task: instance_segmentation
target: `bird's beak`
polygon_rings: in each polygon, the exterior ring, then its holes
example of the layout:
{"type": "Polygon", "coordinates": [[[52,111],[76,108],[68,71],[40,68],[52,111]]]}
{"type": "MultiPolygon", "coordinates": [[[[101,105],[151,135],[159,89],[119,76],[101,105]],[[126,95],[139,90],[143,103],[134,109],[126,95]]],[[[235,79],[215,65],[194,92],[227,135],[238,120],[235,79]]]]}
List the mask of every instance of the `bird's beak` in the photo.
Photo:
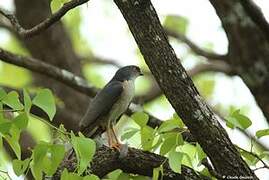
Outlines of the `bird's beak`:
{"type": "Polygon", "coordinates": [[[140,70],[140,74],[138,75],[143,76],[144,76],[144,75],[140,70]]]}

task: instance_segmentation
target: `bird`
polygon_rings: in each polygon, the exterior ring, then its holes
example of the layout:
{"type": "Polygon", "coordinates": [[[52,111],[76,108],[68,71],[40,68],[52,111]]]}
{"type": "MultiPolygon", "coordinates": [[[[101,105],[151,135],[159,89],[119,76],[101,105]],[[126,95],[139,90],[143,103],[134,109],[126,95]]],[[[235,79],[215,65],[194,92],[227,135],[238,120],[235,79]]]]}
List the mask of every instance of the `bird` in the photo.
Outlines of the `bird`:
{"type": "Polygon", "coordinates": [[[80,122],[79,127],[80,131],[84,136],[89,137],[93,136],[97,131],[99,129],[106,131],[107,135],[108,143],[109,147],[118,149],[121,146],[114,130],[114,126],[119,119],[129,106],[134,96],[135,92],[135,82],[136,78],[143,75],[141,70],[138,66],[132,65],[128,65],[130,66],[125,66],[117,70],[117,71],[111,80],[105,85],[103,89],[98,92],[97,94],[92,100],[84,116],[80,122]]]}

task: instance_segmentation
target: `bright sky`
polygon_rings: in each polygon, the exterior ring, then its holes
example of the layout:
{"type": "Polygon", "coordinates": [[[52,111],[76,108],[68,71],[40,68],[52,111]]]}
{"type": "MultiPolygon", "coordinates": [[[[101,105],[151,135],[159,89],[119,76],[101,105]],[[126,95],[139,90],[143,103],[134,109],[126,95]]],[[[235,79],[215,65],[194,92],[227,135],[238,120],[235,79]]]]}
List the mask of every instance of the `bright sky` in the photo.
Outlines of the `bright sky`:
{"type": "MultiPolygon", "coordinates": [[[[87,40],[96,55],[116,59],[122,64],[124,65],[137,63],[136,49],[136,45],[127,28],[126,22],[124,20],[119,11],[112,1],[102,0],[91,0],[87,6],[82,6],[84,21],[82,31],[85,39],[87,40]],[[110,3],[110,7],[106,5],[110,3]]],[[[153,3],[161,19],[168,14],[182,15],[188,18],[190,22],[187,36],[193,41],[199,45],[202,46],[209,42],[214,44],[214,50],[218,53],[227,53],[227,42],[225,34],[221,28],[220,22],[208,0],[153,0],[153,3]]],[[[250,112],[248,115],[255,124],[249,130],[254,133],[257,129],[261,129],[266,127],[259,109],[255,107],[255,103],[249,91],[238,77],[230,78],[220,75],[218,81],[215,92],[213,103],[221,102],[222,104],[229,105],[233,104],[239,106],[246,105],[250,105],[250,112]]],[[[261,8],[268,20],[269,18],[269,4],[268,0],[257,0],[255,1],[261,8]]],[[[247,147],[246,143],[241,139],[235,131],[228,130],[229,134],[233,141],[243,147],[247,147]]],[[[164,118],[170,117],[174,110],[170,109],[159,113],[155,112],[159,117],[164,118]]],[[[0,6],[9,9],[13,8],[11,0],[0,0],[0,6]]],[[[265,179],[268,179],[269,174],[262,170],[257,172],[265,179]]],[[[3,42],[7,38],[6,34],[0,31],[0,42],[3,42]]],[[[180,46],[174,46],[179,56],[184,49],[180,46]]],[[[268,143],[269,138],[263,138],[263,141],[268,143]]],[[[185,66],[191,66],[188,62],[185,66]]],[[[110,77],[104,75],[108,80],[110,77]]],[[[193,62],[190,58],[189,63],[193,62]]]]}

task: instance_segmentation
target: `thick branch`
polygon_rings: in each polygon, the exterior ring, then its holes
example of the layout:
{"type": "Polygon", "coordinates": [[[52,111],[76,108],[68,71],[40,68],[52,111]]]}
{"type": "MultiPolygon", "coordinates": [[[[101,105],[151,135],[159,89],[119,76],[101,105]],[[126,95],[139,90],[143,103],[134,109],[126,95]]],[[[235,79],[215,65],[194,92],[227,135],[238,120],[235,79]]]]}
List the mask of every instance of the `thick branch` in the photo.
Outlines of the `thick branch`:
{"type": "Polygon", "coordinates": [[[267,21],[260,8],[251,0],[240,0],[241,3],[245,10],[248,14],[251,19],[255,22],[264,33],[269,43],[269,25],[267,21]]]}
{"type": "MultiPolygon", "coordinates": [[[[166,158],[156,154],[132,148],[128,148],[127,153],[120,155],[118,151],[113,150],[107,147],[103,146],[104,147],[99,148],[96,153],[90,167],[90,171],[95,174],[102,178],[108,173],[114,170],[119,169],[123,170],[123,172],[142,175],[152,177],[153,169],[163,164],[164,171],[163,178],[169,180],[181,180],[189,179],[196,180],[206,179],[205,177],[197,175],[197,172],[190,168],[186,166],[182,165],[182,170],[181,174],[173,172],[170,168],[168,164],[168,160],[166,158]]],[[[66,168],[70,171],[74,171],[76,167],[76,162],[75,158],[70,159],[72,160],[67,160],[63,162],[61,168],[55,175],[53,179],[60,179],[61,170],[64,168],[66,168]]]]}
{"type": "Polygon", "coordinates": [[[170,30],[166,28],[165,27],[165,31],[167,35],[174,38],[187,44],[193,52],[194,52],[198,55],[203,56],[209,59],[216,60],[225,60],[227,59],[227,55],[222,55],[207,51],[202,49],[190,40],[185,36],[174,31],[170,30]]]}
{"type": "Polygon", "coordinates": [[[31,57],[19,56],[12,53],[4,50],[0,48],[0,59],[5,62],[9,63],[22,67],[26,68],[35,72],[37,72],[46,75],[55,79],[73,88],[90,96],[94,96],[98,89],[88,84],[88,82],[81,78],[82,77],[77,76],[70,72],[63,69],[58,68],[55,66],[46,63],[31,57]]]}
{"type": "Polygon", "coordinates": [[[242,158],[230,140],[226,132],[221,126],[210,108],[206,104],[199,94],[193,83],[180,63],[177,58],[174,51],[170,45],[153,6],[149,0],[127,0],[129,1],[114,0],[126,20],[131,31],[147,64],[158,83],[171,104],[177,113],[182,119],[191,132],[195,137],[212,162],[217,172],[224,175],[250,176],[254,179],[258,179],[256,176],[251,170],[242,158]]]}
{"type": "Polygon", "coordinates": [[[15,30],[21,37],[28,38],[38,34],[42,31],[47,29],[48,28],[56,22],[60,20],[68,11],[76,7],[89,1],[90,0],[73,0],[71,1],[66,3],[55,13],[51,15],[51,16],[40,23],[29,29],[24,29],[19,23],[15,15],[8,11],[1,8],[0,9],[0,14],[1,14],[7,18],[13,26],[15,30]]]}

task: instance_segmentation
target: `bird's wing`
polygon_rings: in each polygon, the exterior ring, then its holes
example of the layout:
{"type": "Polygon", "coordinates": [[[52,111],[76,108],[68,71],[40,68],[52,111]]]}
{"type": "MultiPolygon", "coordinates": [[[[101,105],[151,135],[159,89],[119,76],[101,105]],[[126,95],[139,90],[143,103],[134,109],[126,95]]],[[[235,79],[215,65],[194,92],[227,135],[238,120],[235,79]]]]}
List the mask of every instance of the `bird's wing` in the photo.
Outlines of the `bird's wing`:
{"type": "Polygon", "coordinates": [[[86,127],[88,132],[93,128],[94,128],[99,125],[98,119],[108,113],[114,104],[119,98],[120,97],[123,90],[122,82],[116,81],[115,82],[111,82],[106,85],[95,97],[92,101],[85,115],[81,121],[80,124],[80,130],[83,131],[86,127]]]}

